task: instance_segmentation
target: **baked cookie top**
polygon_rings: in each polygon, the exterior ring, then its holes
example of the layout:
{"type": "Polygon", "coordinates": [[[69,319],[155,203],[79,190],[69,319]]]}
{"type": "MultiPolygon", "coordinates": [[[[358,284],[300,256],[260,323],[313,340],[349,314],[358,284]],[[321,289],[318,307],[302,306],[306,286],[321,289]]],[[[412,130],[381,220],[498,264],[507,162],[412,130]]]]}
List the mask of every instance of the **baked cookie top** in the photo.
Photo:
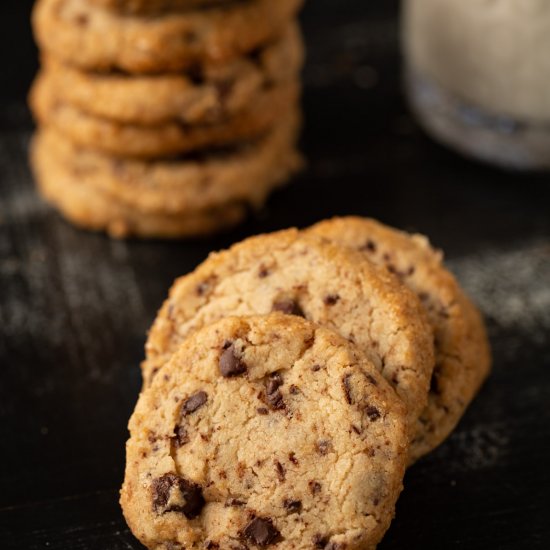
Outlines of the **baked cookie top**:
{"type": "Polygon", "coordinates": [[[435,340],[436,362],[431,381],[427,406],[418,419],[416,432],[411,443],[411,460],[415,460],[435,448],[451,433],[490,370],[491,359],[489,345],[483,321],[478,311],[461,289],[454,277],[444,266],[442,253],[433,249],[427,238],[421,235],[412,235],[390,228],[372,219],[347,217],[320,222],[308,231],[334,243],[360,251],[371,261],[386,268],[397,276],[404,284],[418,295],[425,308],[434,331],[435,340]]]}
{"type": "Polygon", "coordinates": [[[391,274],[366,260],[361,253],[339,248],[316,237],[304,235],[293,229],[246,239],[228,250],[213,254],[192,273],[177,280],[150,330],[143,369],[145,384],[149,383],[158,369],[165,363],[181,341],[200,328],[228,315],[266,314],[275,310],[304,317],[309,320],[331,328],[358,345],[392,385],[405,403],[411,424],[415,423],[426,402],[430,377],[433,367],[433,335],[425,313],[417,297],[391,274]]]}
{"type": "Polygon", "coordinates": [[[168,12],[149,17],[122,15],[93,6],[85,0],[38,0],[33,11],[33,24],[35,35],[41,49],[67,63],[84,69],[105,71],[115,69],[133,73],[149,73],[176,72],[205,63],[224,62],[250,52],[278,36],[301,7],[302,0],[246,0],[225,3],[208,9],[185,12],[168,12]]]}
{"type": "Polygon", "coordinates": [[[185,341],[141,396],[129,424],[130,438],[127,444],[127,468],[120,499],[126,519],[134,534],[150,549],[187,548],[238,549],[272,547],[282,549],[373,549],[388,528],[401,487],[407,453],[406,424],[402,402],[365,355],[341,336],[298,317],[280,314],[243,318],[227,318],[201,329],[185,341]]]}

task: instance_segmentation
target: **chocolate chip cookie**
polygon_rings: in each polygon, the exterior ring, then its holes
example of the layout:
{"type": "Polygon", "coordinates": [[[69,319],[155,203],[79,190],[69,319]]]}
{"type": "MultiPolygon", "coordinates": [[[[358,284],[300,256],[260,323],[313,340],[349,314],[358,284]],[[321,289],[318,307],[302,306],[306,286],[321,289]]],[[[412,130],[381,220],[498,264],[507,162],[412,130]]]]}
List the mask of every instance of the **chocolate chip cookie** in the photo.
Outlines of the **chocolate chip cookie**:
{"type": "Polygon", "coordinates": [[[212,6],[219,4],[228,3],[235,0],[87,0],[91,4],[121,13],[129,13],[145,15],[148,14],[161,13],[166,11],[183,10],[187,10],[212,6]]]}
{"type": "Polygon", "coordinates": [[[206,327],[184,341],[148,388],[143,391],[129,424],[126,471],[120,498],[124,514],[133,533],[150,549],[244,549],[270,547],[282,549],[374,549],[390,523],[401,487],[407,453],[406,421],[402,403],[369,360],[356,347],[332,331],[295,316],[274,314],[247,318],[227,318],[206,327]]]}
{"type": "Polygon", "coordinates": [[[151,329],[146,347],[147,356],[142,368],[146,386],[183,339],[202,327],[228,315],[266,314],[274,310],[300,316],[335,330],[360,347],[393,386],[405,403],[411,428],[415,426],[419,415],[425,406],[433,364],[433,334],[424,310],[417,297],[400,283],[395,276],[369,262],[361,253],[339,248],[316,237],[302,234],[293,229],[247,239],[226,251],[213,254],[192,273],[177,280],[173,286],[151,329]]]}
{"type": "Polygon", "coordinates": [[[205,153],[199,156],[163,161],[145,161],[114,158],[77,146],[52,129],[41,129],[36,145],[48,157],[43,160],[58,177],[66,181],[79,181],[74,185],[83,185],[93,188],[117,201],[137,210],[140,214],[189,214],[237,201],[248,204],[255,208],[261,207],[272,190],[287,181],[302,165],[302,158],[295,148],[300,125],[298,113],[292,113],[280,120],[278,125],[268,134],[259,140],[237,147],[205,153]]]}
{"type": "Polygon", "coordinates": [[[233,201],[193,212],[143,211],[119,199],[101,188],[90,184],[84,174],[80,174],[50,153],[47,140],[42,140],[42,133],[37,133],[31,149],[31,162],[38,188],[44,198],[58,209],[70,221],[80,228],[107,232],[110,236],[119,238],[133,236],[170,238],[199,236],[213,233],[237,224],[246,216],[248,209],[244,201],[233,201]]]}
{"type": "Polygon", "coordinates": [[[144,125],[156,125],[173,122],[191,125],[201,123],[213,124],[246,110],[265,90],[297,79],[303,63],[304,51],[301,35],[296,23],[292,23],[285,30],[282,36],[258,50],[225,63],[207,64],[196,69],[192,74],[132,75],[116,72],[103,73],[82,71],[62,63],[52,56],[45,55],[41,83],[58,102],[70,105],[89,115],[122,123],[144,125]]]}
{"type": "Polygon", "coordinates": [[[223,146],[253,139],[269,131],[277,121],[295,107],[300,93],[299,82],[291,82],[262,91],[248,108],[224,120],[211,124],[188,125],[175,122],[152,126],[132,124],[124,124],[91,116],[68,104],[59,102],[57,98],[51,95],[52,90],[43,86],[43,82],[38,78],[31,94],[30,103],[34,114],[40,124],[53,127],[79,145],[119,157],[152,158],[167,157],[202,149],[223,146]]]}
{"type": "Polygon", "coordinates": [[[478,311],[462,290],[455,279],[442,263],[442,254],[431,247],[427,238],[421,235],[412,235],[390,228],[370,219],[349,217],[324,221],[312,227],[309,231],[330,241],[362,252],[371,262],[384,266],[393,273],[408,287],[418,295],[426,310],[435,334],[436,364],[433,372],[427,406],[418,419],[416,432],[411,443],[411,460],[415,460],[438,446],[453,430],[489,372],[491,363],[490,350],[483,321],[478,311]]]}
{"type": "Polygon", "coordinates": [[[132,73],[151,73],[174,72],[210,62],[225,62],[248,53],[278,36],[295,15],[302,4],[302,0],[246,0],[226,3],[211,8],[186,12],[169,12],[150,17],[120,15],[94,6],[85,0],[37,0],[33,14],[35,35],[41,49],[67,63],[84,69],[105,71],[116,69],[132,73]]]}

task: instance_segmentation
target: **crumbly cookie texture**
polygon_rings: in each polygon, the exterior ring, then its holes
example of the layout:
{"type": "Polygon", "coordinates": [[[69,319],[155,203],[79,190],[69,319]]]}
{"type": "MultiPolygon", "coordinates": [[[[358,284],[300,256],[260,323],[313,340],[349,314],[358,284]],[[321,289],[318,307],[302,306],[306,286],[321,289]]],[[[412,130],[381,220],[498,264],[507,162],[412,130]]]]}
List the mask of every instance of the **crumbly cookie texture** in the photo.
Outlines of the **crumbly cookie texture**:
{"type": "Polygon", "coordinates": [[[247,239],[226,251],[213,254],[191,274],[181,278],[174,284],[149,333],[143,370],[146,385],[184,339],[200,328],[228,315],[266,314],[275,310],[297,315],[335,330],[360,347],[393,386],[405,403],[411,428],[415,426],[419,415],[425,406],[433,364],[433,333],[418,298],[391,274],[366,260],[361,253],[336,247],[314,236],[308,236],[293,229],[247,239]]]}
{"type": "Polygon", "coordinates": [[[111,237],[120,238],[133,236],[163,238],[193,237],[207,235],[235,225],[243,220],[247,213],[247,208],[243,201],[231,202],[191,213],[145,212],[127,204],[99,187],[92,186],[76,172],[52,155],[46,141],[42,141],[43,134],[39,133],[35,136],[31,149],[31,163],[37,186],[43,197],[60,211],[73,224],[84,229],[107,232],[111,237]]]}
{"type": "Polygon", "coordinates": [[[148,388],[143,391],[130,421],[125,480],[121,493],[121,504],[130,529],[150,549],[248,549],[270,547],[286,550],[319,548],[327,550],[374,549],[388,527],[401,489],[407,453],[406,421],[402,403],[365,355],[338,334],[294,316],[275,314],[266,316],[225,319],[202,329],[184,342],[148,388]]]}
{"type": "MultiPolygon", "coordinates": [[[[272,132],[255,142],[223,151],[211,152],[198,157],[164,161],[146,161],[114,158],[76,145],[51,128],[41,129],[36,140],[42,164],[50,166],[56,173],[55,177],[94,189],[116,201],[135,209],[143,216],[150,214],[186,215],[238,201],[248,204],[255,208],[261,207],[273,189],[285,183],[302,165],[302,159],[295,146],[300,125],[299,114],[293,113],[281,119],[272,132]]],[[[47,172],[43,171],[43,177],[50,177],[47,172]]]]}
{"type": "Polygon", "coordinates": [[[123,124],[89,115],[68,104],[60,103],[49,88],[43,86],[44,82],[40,78],[36,81],[30,97],[30,103],[34,114],[40,124],[53,127],[79,145],[116,156],[142,158],[147,159],[171,156],[209,148],[226,146],[259,137],[271,130],[278,120],[288,114],[290,109],[294,109],[300,93],[300,86],[298,82],[291,82],[263,91],[247,109],[215,124],[186,125],[175,122],[152,126],[133,124],[123,124]]]}
{"type": "Polygon", "coordinates": [[[415,434],[411,443],[411,461],[415,460],[434,449],[450,434],[490,371],[491,361],[490,349],[483,321],[478,311],[464,293],[451,273],[444,267],[442,254],[431,247],[427,238],[421,235],[410,235],[383,225],[371,219],[348,217],[321,222],[307,231],[333,242],[360,251],[371,261],[386,268],[400,278],[402,282],[419,296],[426,310],[435,334],[436,365],[433,372],[427,406],[419,417],[415,434]]]}
{"type": "Polygon", "coordinates": [[[62,63],[54,57],[44,54],[41,85],[47,89],[50,96],[54,97],[61,103],[70,105],[89,115],[128,124],[155,125],[172,122],[191,124],[220,122],[245,110],[267,89],[297,79],[303,63],[304,49],[301,35],[297,25],[294,21],[285,28],[284,34],[255,52],[224,63],[206,64],[194,70],[192,75],[186,73],[153,75],[131,75],[118,72],[86,72],[62,63]]]}
{"type": "Polygon", "coordinates": [[[90,4],[120,13],[130,13],[142,15],[160,13],[171,10],[187,10],[199,8],[205,8],[221,4],[228,3],[235,0],[87,0],[90,4]]]}
{"type": "Polygon", "coordinates": [[[168,12],[154,17],[124,16],[93,6],[85,0],[37,0],[33,14],[33,24],[36,38],[42,50],[70,64],[89,70],[103,70],[117,69],[133,73],[155,73],[180,71],[203,63],[228,61],[252,51],[279,35],[301,6],[303,0],[247,0],[229,3],[206,10],[196,10],[188,12],[168,12]]]}

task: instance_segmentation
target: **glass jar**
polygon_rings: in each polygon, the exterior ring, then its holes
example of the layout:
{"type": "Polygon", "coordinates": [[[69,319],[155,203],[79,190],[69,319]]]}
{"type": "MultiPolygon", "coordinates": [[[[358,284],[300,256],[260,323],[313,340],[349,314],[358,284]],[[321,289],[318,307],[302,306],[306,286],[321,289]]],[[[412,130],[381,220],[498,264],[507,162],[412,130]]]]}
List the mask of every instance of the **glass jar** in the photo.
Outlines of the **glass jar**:
{"type": "Polygon", "coordinates": [[[505,167],[520,169],[550,169],[550,0],[403,0],[403,43],[406,66],[406,86],[411,107],[422,125],[433,137],[468,155],[505,167]]]}

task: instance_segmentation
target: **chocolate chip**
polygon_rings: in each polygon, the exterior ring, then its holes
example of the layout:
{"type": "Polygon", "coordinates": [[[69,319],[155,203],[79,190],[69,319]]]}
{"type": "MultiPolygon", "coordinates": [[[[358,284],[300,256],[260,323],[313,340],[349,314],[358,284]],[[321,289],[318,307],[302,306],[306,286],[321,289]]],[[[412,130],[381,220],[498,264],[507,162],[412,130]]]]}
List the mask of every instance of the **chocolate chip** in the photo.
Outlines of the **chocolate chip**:
{"type": "Polygon", "coordinates": [[[377,381],[376,380],[372,375],[368,374],[367,373],[366,377],[368,381],[372,384],[376,386],[377,385],[377,381]]]}
{"type": "Polygon", "coordinates": [[[274,393],[278,388],[282,386],[284,382],[283,381],[281,374],[277,372],[270,373],[270,375],[266,385],[266,390],[268,394],[274,393]]]}
{"type": "Polygon", "coordinates": [[[449,312],[445,309],[441,309],[438,313],[440,317],[444,318],[445,319],[449,319],[450,317],[450,316],[449,312]]]}
{"type": "Polygon", "coordinates": [[[321,484],[319,482],[312,480],[307,483],[312,494],[316,494],[320,492],[321,488],[321,484]]]}
{"type": "Polygon", "coordinates": [[[75,17],[75,21],[78,26],[82,26],[83,27],[87,26],[89,22],[89,17],[85,14],[79,14],[75,17]]]}
{"type": "Polygon", "coordinates": [[[331,447],[331,442],[328,440],[319,440],[316,444],[316,446],[318,453],[322,455],[326,455],[329,451],[331,447]]]}
{"type": "Polygon", "coordinates": [[[430,384],[430,393],[435,393],[433,394],[440,395],[441,393],[441,389],[439,383],[438,377],[436,374],[435,369],[431,377],[430,384]]]}
{"type": "Polygon", "coordinates": [[[261,266],[259,270],[258,275],[259,278],[263,278],[267,277],[270,273],[268,269],[264,266],[261,266]]]}
{"type": "Polygon", "coordinates": [[[300,391],[298,387],[295,385],[291,385],[289,388],[289,393],[293,395],[296,395],[301,392],[300,391]]]}
{"type": "Polygon", "coordinates": [[[286,472],[284,468],[281,463],[277,460],[275,460],[274,463],[277,476],[280,482],[286,481],[285,480],[285,478],[286,472]]]}
{"type": "Polygon", "coordinates": [[[195,43],[198,39],[198,34],[193,30],[187,30],[183,35],[184,39],[187,44],[191,44],[195,43]]]}
{"type": "Polygon", "coordinates": [[[175,474],[167,474],[154,480],[152,484],[153,500],[153,508],[157,511],[163,509],[167,505],[172,487],[177,483],[178,479],[175,474]]]}
{"type": "Polygon", "coordinates": [[[322,535],[318,533],[313,536],[313,537],[312,541],[314,545],[315,548],[324,548],[328,541],[328,537],[322,535]]]}
{"type": "Polygon", "coordinates": [[[226,507],[241,507],[245,505],[245,502],[242,501],[235,498],[228,498],[225,504],[226,507]]]}
{"type": "Polygon", "coordinates": [[[181,417],[186,416],[196,411],[206,403],[208,397],[206,392],[202,391],[199,391],[188,398],[183,404],[181,410],[181,417]]]}
{"type": "Polygon", "coordinates": [[[381,417],[381,413],[380,412],[376,407],[370,405],[366,407],[365,411],[367,415],[371,421],[375,421],[379,419],[381,417]]]}
{"type": "Polygon", "coordinates": [[[424,292],[420,292],[418,295],[419,299],[423,302],[428,301],[430,298],[429,294],[424,292]]]}
{"type": "Polygon", "coordinates": [[[278,390],[272,394],[266,396],[268,403],[273,410],[280,410],[285,409],[286,406],[281,393],[278,390]]]}
{"type": "Polygon", "coordinates": [[[229,343],[228,347],[226,347],[219,360],[219,370],[223,377],[231,377],[241,375],[247,371],[247,367],[243,361],[235,355],[235,349],[233,344],[229,343]]]}
{"type": "Polygon", "coordinates": [[[256,409],[258,414],[263,415],[267,415],[268,413],[268,409],[264,407],[260,407],[256,409]]]}
{"type": "Polygon", "coordinates": [[[302,504],[300,500],[286,499],[283,502],[283,506],[288,512],[289,513],[300,513],[302,509],[302,504]]]}
{"type": "Polygon", "coordinates": [[[325,295],[324,301],[325,305],[329,306],[333,306],[334,305],[339,301],[340,297],[339,295],[335,294],[331,294],[326,296],[325,295]]]}
{"type": "Polygon", "coordinates": [[[279,389],[283,384],[282,376],[277,371],[271,374],[266,383],[266,400],[270,407],[274,410],[280,410],[285,408],[285,404],[281,393],[279,389]]]}
{"type": "Polygon", "coordinates": [[[230,94],[234,87],[235,82],[231,79],[225,79],[216,82],[215,84],[218,94],[218,98],[223,105],[230,94]]]}
{"type": "Polygon", "coordinates": [[[182,425],[178,425],[180,426],[176,426],[172,440],[177,447],[181,447],[190,441],[189,440],[187,429],[182,425]]]}
{"type": "Polygon", "coordinates": [[[321,368],[322,367],[318,364],[311,366],[311,370],[314,372],[318,372],[321,368]]]}
{"type": "Polygon", "coordinates": [[[208,550],[215,550],[219,548],[219,544],[209,540],[206,540],[204,544],[204,548],[208,550]]]}
{"type": "Polygon", "coordinates": [[[194,483],[180,477],[175,474],[170,473],[162,476],[154,480],[152,484],[153,500],[153,509],[159,514],[164,514],[168,512],[174,512],[183,513],[189,519],[193,519],[199,515],[205,503],[200,486],[194,483]],[[169,503],[172,498],[177,501],[173,504],[169,503]]]}
{"type": "Polygon", "coordinates": [[[275,527],[271,519],[267,518],[255,517],[248,524],[244,529],[243,533],[245,537],[258,546],[267,546],[273,543],[280,536],[280,532],[275,527]]]}
{"type": "Polygon", "coordinates": [[[196,293],[198,296],[202,296],[205,295],[209,287],[209,283],[207,282],[202,282],[198,284],[196,288],[196,293]]]}
{"type": "Polygon", "coordinates": [[[292,299],[283,299],[276,301],[273,305],[272,310],[281,312],[286,314],[298,316],[305,317],[304,312],[296,301],[292,299]]]}
{"type": "Polygon", "coordinates": [[[351,374],[347,374],[342,377],[342,382],[344,391],[348,404],[352,404],[351,386],[350,383],[351,374]]]}
{"type": "Polygon", "coordinates": [[[290,452],[288,456],[289,456],[289,461],[295,465],[298,465],[299,463],[298,459],[296,457],[294,452],[290,452]]]}
{"type": "Polygon", "coordinates": [[[364,245],[359,249],[363,251],[368,251],[373,253],[377,251],[377,246],[375,242],[373,240],[369,239],[368,239],[364,245]]]}

